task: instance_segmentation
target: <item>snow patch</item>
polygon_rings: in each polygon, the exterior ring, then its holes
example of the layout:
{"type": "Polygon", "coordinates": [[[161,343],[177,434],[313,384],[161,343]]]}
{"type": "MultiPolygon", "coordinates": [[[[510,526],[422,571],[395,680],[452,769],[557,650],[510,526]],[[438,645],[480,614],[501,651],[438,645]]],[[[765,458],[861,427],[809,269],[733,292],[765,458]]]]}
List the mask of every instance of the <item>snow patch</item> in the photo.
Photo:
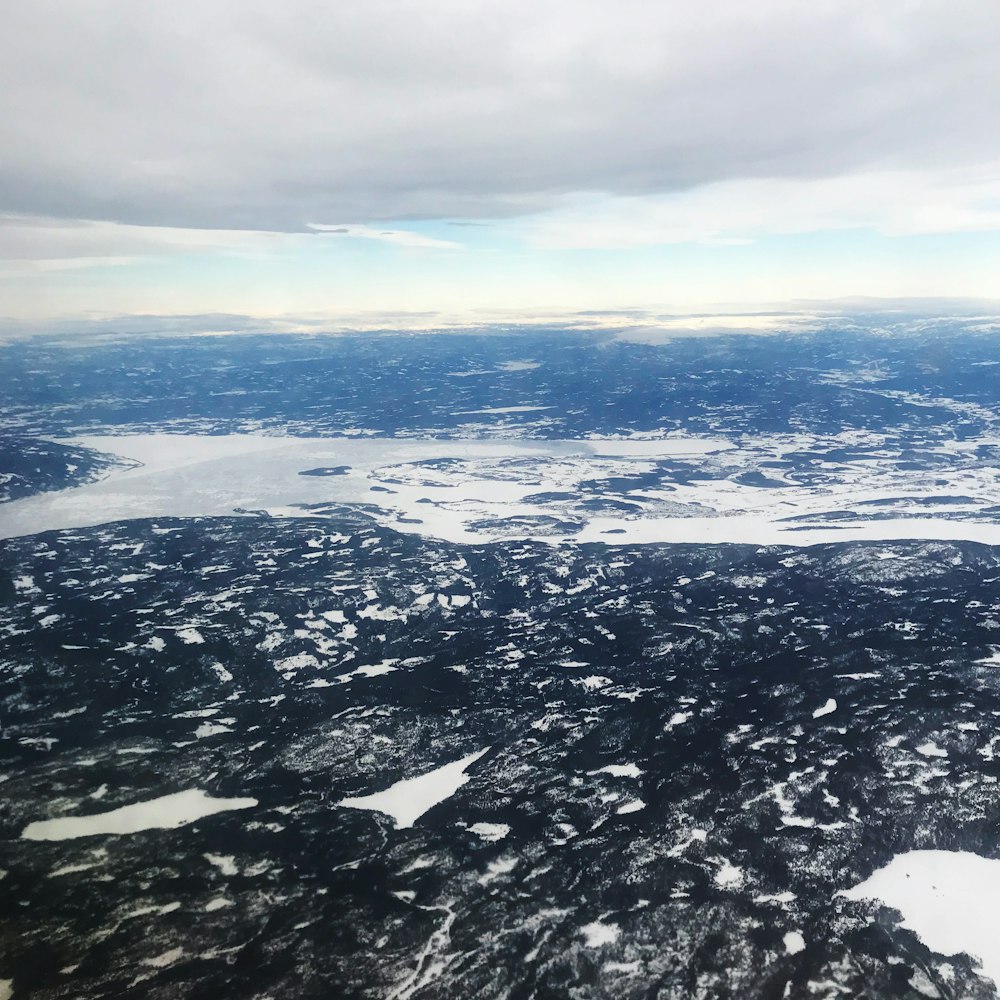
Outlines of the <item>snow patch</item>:
{"type": "Polygon", "coordinates": [[[625,815],[639,811],[645,808],[646,804],[644,801],[637,799],[620,806],[616,811],[618,815],[625,815]]]}
{"type": "Polygon", "coordinates": [[[580,927],[580,933],[584,936],[586,945],[593,948],[615,943],[620,936],[620,927],[616,924],[605,924],[598,921],[580,927]]]}
{"type": "Polygon", "coordinates": [[[469,827],[469,831],[485,841],[491,843],[496,842],[506,837],[510,832],[510,826],[506,824],[496,824],[483,822],[479,822],[469,827]]]}
{"type": "Polygon", "coordinates": [[[815,719],[831,714],[837,710],[838,706],[837,701],[833,698],[829,698],[823,706],[814,710],[811,716],[815,719]]]}
{"type": "Polygon", "coordinates": [[[184,949],[178,947],[165,952],[158,956],[142,960],[142,964],[158,968],[164,968],[174,964],[184,956],[184,949]]]}
{"type": "Polygon", "coordinates": [[[593,775],[605,773],[615,777],[626,777],[637,778],[641,776],[642,772],[635,763],[631,763],[623,765],[607,765],[587,773],[593,775]]]}
{"type": "Polygon", "coordinates": [[[754,898],[754,903],[759,903],[774,902],[783,904],[793,902],[797,897],[795,893],[790,891],[786,891],[776,894],[761,895],[754,898]]]}
{"type": "Polygon", "coordinates": [[[513,858],[500,858],[488,864],[486,873],[478,879],[480,885],[487,885],[502,875],[508,873],[514,869],[517,864],[517,860],[513,858]]]}
{"type": "Polygon", "coordinates": [[[795,955],[805,950],[806,944],[803,935],[798,931],[792,931],[785,934],[783,938],[786,953],[790,955],[795,955]]]}
{"type": "Polygon", "coordinates": [[[203,856],[208,862],[219,869],[222,875],[227,876],[234,876],[240,873],[235,861],[235,856],[226,856],[207,853],[203,856]]]}
{"type": "Polygon", "coordinates": [[[737,886],[743,882],[744,878],[743,871],[738,867],[724,859],[719,869],[715,874],[714,879],[717,886],[725,888],[737,886]]]}

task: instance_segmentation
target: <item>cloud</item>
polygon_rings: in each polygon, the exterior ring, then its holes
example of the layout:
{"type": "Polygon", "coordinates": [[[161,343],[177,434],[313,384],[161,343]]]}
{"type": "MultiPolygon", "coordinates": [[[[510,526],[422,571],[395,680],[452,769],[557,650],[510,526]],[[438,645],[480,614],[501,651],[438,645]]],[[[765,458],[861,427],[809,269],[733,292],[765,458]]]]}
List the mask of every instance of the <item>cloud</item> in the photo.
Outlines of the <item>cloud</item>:
{"type": "Polygon", "coordinates": [[[17,216],[0,216],[0,278],[94,267],[123,266],[151,258],[196,254],[207,254],[272,260],[277,255],[307,248],[328,239],[354,237],[415,249],[462,249],[461,243],[433,238],[411,230],[380,230],[361,225],[331,226],[312,224],[306,232],[291,233],[243,229],[208,229],[144,226],[92,220],[70,220],[17,216]]]}
{"type": "Polygon", "coordinates": [[[1000,162],[984,167],[923,172],[909,171],[882,171],[816,179],[732,180],[669,195],[619,197],[596,195],[567,197],[553,210],[511,225],[529,245],[541,249],[589,248],[616,249],[683,243],[701,243],[716,246],[740,246],[768,236],[865,229],[891,236],[1000,231],[1000,162]]]}
{"type": "Polygon", "coordinates": [[[112,255],[134,257],[174,252],[192,252],[214,250],[242,253],[293,246],[308,238],[308,234],[282,233],[241,229],[233,230],[141,226],[94,220],[46,218],[6,215],[0,215],[0,260],[86,259],[112,255]]]}
{"type": "Polygon", "coordinates": [[[613,199],[667,195],[697,187],[771,178],[799,181],[911,171],[935,174],[1000,161],[1000,7],[991,0],[754,0],[618,0],[476,0],[345,0],[341,2],[249,0],[151,0],[133,5],[104,0],[37,0],[9,6],[0,35],[0,212],[61,219],[87,219],[185,231],[202,229],[304,232],[315,219],[339,219],[359,237],[358,224],[414,218],[487,219],[550,211],[575,192],[594,192],[613,199]]]}
{"type": "Polygon", "coordinates": [[[321,234],[338,235],[380,241],[407,247],[439,249],[462,249],[462,243],[430,237],[408,230],[381,230],[365,225],[330,226],[321,224],[309,223],[308,228],[321,234]]]}

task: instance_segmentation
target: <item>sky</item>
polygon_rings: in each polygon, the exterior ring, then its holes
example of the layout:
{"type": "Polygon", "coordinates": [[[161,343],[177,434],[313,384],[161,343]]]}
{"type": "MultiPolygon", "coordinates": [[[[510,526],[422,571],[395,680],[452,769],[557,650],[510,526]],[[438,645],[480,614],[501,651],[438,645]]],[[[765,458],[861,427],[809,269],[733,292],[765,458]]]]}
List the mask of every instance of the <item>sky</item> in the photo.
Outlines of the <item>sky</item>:
{"type": "Polygon", "coordinates": [[[361,326],[367,317],[424,317],[429,322],[502,316],[513,319],[582,311],[756,309],[789,303],[863,297],[1000,299],[1000,5],[994,0],[467,0],[287,0],[280,4],[255,0],[34,0],[5,7],[0,29],[0,316],[28,323],[136,315],[306,316],[361,326]]]}

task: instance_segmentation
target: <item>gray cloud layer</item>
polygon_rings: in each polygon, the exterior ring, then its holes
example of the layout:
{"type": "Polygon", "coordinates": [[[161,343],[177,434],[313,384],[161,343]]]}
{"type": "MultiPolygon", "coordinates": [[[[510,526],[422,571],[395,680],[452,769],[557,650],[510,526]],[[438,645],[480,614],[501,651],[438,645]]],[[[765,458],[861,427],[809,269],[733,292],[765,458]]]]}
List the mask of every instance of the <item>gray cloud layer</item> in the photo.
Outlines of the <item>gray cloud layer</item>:
{"type": "Polygon", "coordinates": [[[174,226],[298,230],[310,222],[343,223],[378,219],[507,216],[546,207],[574,190],[642,195],[744,176],[813,177],[867,169],[951,167],[1000,160],[1000,6],[993,0],[664,0],[559,0],[287,1],[231,0],[112,1],[34,0],[6,7],[0,35],[0,212],[174,226]]]}

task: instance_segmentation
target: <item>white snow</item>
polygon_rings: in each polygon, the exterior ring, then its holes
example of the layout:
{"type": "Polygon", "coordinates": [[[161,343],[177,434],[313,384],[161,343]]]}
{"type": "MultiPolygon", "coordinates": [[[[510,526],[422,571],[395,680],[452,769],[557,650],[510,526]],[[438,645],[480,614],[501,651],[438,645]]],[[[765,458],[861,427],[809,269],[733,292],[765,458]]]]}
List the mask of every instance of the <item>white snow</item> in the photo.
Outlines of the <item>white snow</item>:
{"type": "Polygon", "coordinates": [[[721,887],[729,887],[739,885],[744,880],[744,874],[740,868],[732,864],[727,860],[723,859],[722,864],[714,876],[714,880],[717,885],[721,887]]]}
{"type": "Polygon", "coordinates": [[[216,662],[211,665],[211,669],[214,671],[221,681],[226,682],[232,681],[234,679],[234,675],[220,663],[216,662]]]}
{"type": "Polygon", "coordinates": [[[205,817],[225,811],[240,810],[258,806],[258,801],[253,798],[213,798],[202,790],[192,789],[118,808],[109,812],[82,816],[63,816],[53,819],[30,823],[21,834],[24,839],[55,841],[98,835],[124,835],[152,829],[172,829],[187,825],[205,817]]]}
{"type": "Polygon", "coordinates": [[[475,753],[413,778],[402,779],[383,791],[360,797],[349,797],[336,804],[344,807],[378,811],[390,816],[398,828],[410,828],[417,819],[437,804],[448,798],[469,780],[465,770],[487,753],[490,746],[475,753]]]}
{"type": "Polygon", "coordinates": [[[783,904],[793,902],[797,897],[795,893],[790,891],[785,891],[781,893],[765,895],[761,895],[754,898],[755,903],[775,902],[783,904]]]}
{"type": "Polygon", "coordinates": [[[90,870],[97,866],[96,863],[80,863],[76,864],[62,866],[49,872],[47,877],[59,877],[64,875],[78,873],[84,871],[90,870]]]}
{"type": "Polygon", "coordinates": [[[623,765],[612,764],[604,766],[588,773],[592,775],[606,773],[615,777],[628,777],[637,778],[641,776],[642,772],[635,763],[631,763],[623,765]]]}
{"type": "Polygon", "coordinates": [[[396,672],[398,668],[393,665],[400,661],[394,659],[382,660],[379,664],[363,665],[357,667],[352,671],[342,675],[338,675],[336,679],[342,683],[348,683],[352,677],[356,676],[368,678],[372,678],[385,675],[392,672],[396,672]]]}
{"type": "Polygon", "coordinates": [[[483,415],[502,414],[519,413],[541,411],[552,409],[552,406],[519,405],[517,406],[497,407],[468,410],[456,411],[454,415],[483,415]]]}
{"type": "Polygon", "coordinates": [[[141,962],[146,965],[158,968],[164,968],[170,965],[174,964],[182,958],[184,954],[184,949],[177,947],[152,958],[144,959],[141,962]]]}
{"type": "Polygon", "coordinates": [[[838,706],[837,701],[833,698],[829,698],[823,706],[813,711],[812,716],[815,719],[831,714],[837,710],[838,706]]]}
{"type": "MultiPolygon", "coordinates": [[[[630,491],[629,499],[643,508],[637,515],[591,516],[578,534],[542,536],[527,524],[514,535],[558,545],[567,540],[624,544],[700,542],[808,546],[833,542],[911,539],[972,541],[1000,546],[1000,523],[988,511],[1000,501],[1000,482],[991,468],[970,464],[969,456],[985,439],[971,439],[937,451],[954,459],[955,468],[907,469],[872,437],[848,431],[830,435],[778,434],[742,439],[738,445],[721,439],[685,437],[554,440],[318,439],[240,435],[135,435],[80,438],[77,443],[140,461],[141,467],[118,470],[99,482],[9,502],[0,508],[0,538],[135,518],[232,515],[234,508],[269,510],[274,516],[312,516],[306,505],[315,502],[369,503],[386,467],[404,470],[401,483],[394,476],[390,493],[380,493],[374,519],[395,529],[460,543],[505,537],[504,529],[471,528],[476,521],[552,513],[555,508],[528,499],[532,493],[578,491],[580,482],[647,469],[658,458],[697,459],[703,475],[670,490],[630,491]],[[768,471],[781,485],[752,487],[734,479],[733,472],[760,470],[763,463],[805,450],[831,452],[822,491],[768,471]],[[830,511],[865,514],[873,501],[889,504],[892,516],[830,523],[830,511]],[[351,474],[333,478],[299,476],[304,469],[328,465],[350,465],[351,474]],[[497,475],[498,464],[512,459],[529,462],[532,475],[497,475]],[[432,473],[411,463],[451,457],[461,461],[432,473]],[[849,460],[833,457],[847,445],[870,449],[870,456],[849,460]],[[664,516],[662,503],[684,505],[698,516],[664,516]],[[961,508],[949,502],[928,506],[927,495],[961,499],[961,508]]],[[[28,576],[15,581],[17,588],[33,592],[34,581],[28,576]]],[[[492,413],[524,411],[521,406],[490,408],[492,413]]]]}
{"type": "Polygon", "coordinates": [[[487,885],[502,875],[510,872],[516,867],[517,863],[516,858],[501,858],[491,862],[487,866],[487,872],[477,880],[480,885],[487,885]]]}
{"type": "Polygon", "coordinates": [[[580,927],[580,932],[584,937],[587,946],[592,948],[615,943],[620,935],[620,927],[616,924],[607,924],[597,921],[580,927]]]}
{"type": "Polygon", "coordinates": [[[636,799],[621,806],[616,810],[617,814],[622,815],[633,813],[644,809],[646,804],[643,800],[636,799]]]}
{"type": "Polygon", "coordinates": [[[803,935],[798,931],[790,931],[784,935],[783,942],[787,953],[791,955],[795,955],[805,950],[806,944],[803,935]]]}
{"type": "Polygon", "coordinates": [[[859,885],[837,894],[852,900],[874,899],[902,914],[902,926],[913,931],[929,949],[945,955],[968,954],[980,960],[983,974],[1000,987],[1000,910],[995,903],[1000,896],[1000,861],[965,852],[928,850],[907,852],[898,856],[859,885]]]}
{"type": "Polygon", "coordinates": [[[319,667],[319,660],[314,655],[304,652],[300,652],[288,657],[276,660],[273,664],[275,671],[283,674],[301,670],[308,667],[319,667]]]}
{"type": "Polygon", "coordinates": [[[497,368],[503,371],[509,372],[534,370],[540,367],[540,363],[528,360],[512,360],[498,363],[497,368]]]}
{"type": "Polygon", "coordinates": [[[926,757],[944,758],[948,756],[947,751],[941,748],[933,741],[927,741],[927,742],[915,748],[916,752],[926,757]]]}
{"type": "Polygon", "coordinates": [[[137,906],[124,914],[122,918],[127,919],[154,914],[157,915],[165,915],[180,910],[182,904],[178,900],[170,903],[158,906],[156,905],[143,905],[137,906]]]}
{"type": "Polygon", "coordinates": [[[232,730],[227,726],[216,723],[211,723],[207,722],[202,724],[195,730],[194,735],[196,739],[203,739],[218,735],[227,735],[232,734],[232,730]]]}
{"type": "Polygon", "coordinates": [[[478,822],[469,827],[469,831],[485,841],[491,843],[496,842],[506,837],[510,832],[510,825],[499,823],[498,824],[482,822],[478,822]]]}
{"type": "Polygon", "coordinates": [[[235,862],[235,856],[231,856],[217,855],[208,853],[203,855],[208,862],[219,869],[222,875],[227,876],[234,876],[239,874],[239,869],[235,862]]]}
{"type": "Polygon", "coordinates": [[[637,975],[640,973],[642,966],[638,960],[629,962],[608,962],[602,967],[605,972],[619,973],[626,976],[637,975]]]}

